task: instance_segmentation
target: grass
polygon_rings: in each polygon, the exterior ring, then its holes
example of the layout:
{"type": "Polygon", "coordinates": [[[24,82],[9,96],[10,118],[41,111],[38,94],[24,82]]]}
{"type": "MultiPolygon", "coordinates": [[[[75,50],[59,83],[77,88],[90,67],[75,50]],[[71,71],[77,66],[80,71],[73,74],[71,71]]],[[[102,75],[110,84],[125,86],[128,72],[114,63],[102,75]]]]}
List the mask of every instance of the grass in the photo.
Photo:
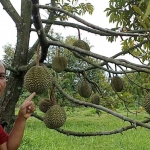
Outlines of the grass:
{"type": "MultiPolygon", "coordinates": [[[[23,140],[19,150],[60,150],[95,150],[93,149],[102,150],[111,150],[109,149],[116,150],[149,150],[149,139],[150,130],[140,127],[123,132],[123,134],[118,134],[103,136],[86,137],[68,136],[60,133],[54,130],[48,129],[43,122],[40,121],[33,117],[30,117],[27,122],[27,125],[25,131],[23,140]]],[[[78,107],[74,112],[67,112],[68,119],[63,127],[64,129],[79,132],[103,131],[107,131],[120,128],[123,126],[129,125],[128,123],[121,120],[111,115],[106,113],[102,113],[100,117],[96,114],[94,109],[90,108],[86,109],[82,108],[80,111],[78,107]]],[[[144,112],[137,116],[130,114],[128,116],[137,120],[141,120],[148,115],[144,112]]],[[[40,111],[36,111],[41,115],[44,115],[40,111]]],[[[125,115],[127,113],[120,112],[125,115]]]]}

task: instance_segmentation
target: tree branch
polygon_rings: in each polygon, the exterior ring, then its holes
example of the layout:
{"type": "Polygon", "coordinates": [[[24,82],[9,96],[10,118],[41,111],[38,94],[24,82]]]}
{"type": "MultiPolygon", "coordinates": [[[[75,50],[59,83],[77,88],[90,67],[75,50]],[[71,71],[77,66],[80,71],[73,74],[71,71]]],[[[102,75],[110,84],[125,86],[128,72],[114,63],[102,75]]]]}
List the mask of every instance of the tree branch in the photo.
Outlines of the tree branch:
{"type": "Polygon", "coordinates": [[[22,24],[22,19],[14,8],[12,4],[9,0],[5,1],[7,0],[1,0],[0,2],[5,10],[16,24],[17,25],[18,23],[18,26],[21,22],[22,24]]]}
{"type": "Polygon", "coordinates": [[[42,53],[41,51],[41,57],[39,62],[41,63],[46,59],[48,50],[49,47],[48,42],[46,38],[46,37],[43,27],[39,11],[39,8],[36,6],[39,4],[39,0],[32,0],[32,5],[33,3],[32,8],[32,13],[34,25],[37,31],[37,33],[40,43],[42,53]]]}
{"type": "Polygon", "coordinates": [[[77,47],[68,45],[61,42],[55,41],[49,41],[49,45],[51,45],[60,46],[69,49],[67,50],[71,50],[75,52],[82,53],[89,56],[105,61],[104,63],[109,63],[107,62],[113,63],[117,65],[120,65],[125,67],[130,68],[134,70],[136,70],[140,72],[145,72],[150,73],[150,70],[148,69],[143,68],[135,66],[133,66],[133,65],[118,61],[118,60],[111,58],[113,57],[109,58],[105,56],[101,55],[88,51],[82,49],[77,47]]]}
{"type": "MultiPolygon", "coordinates": [[[[77,132],[61,129],[63,128],[54,129],[60,133],[65,134],[68,136],[72,136],[70,135],[83,137],[90,136],[100,136],[109,135],[121,133],[122,135],[122,132],[127,131],[127,130],[135,128],[135,125],[131,125],[130,126],[126,126],[119,129],[114,130],[110,131],[106,131],[96,132],[77,132]]],[[[142,123],[146,123],[150,122],[150,119],[149,119],[142,121],[142,123]]],[[[136,126],[140,126],[138,125],[136,125],[136,126]]]]}
{"type": "MultiPolygon", "coordinates": [[[[60,133],[65,134],[68,136],[72,136],[70,135],[75,136],[83,137],[90,136],[100,136],[109,135],[121,133],[122,135],[122,132],[127,131],[127,130],[135,128],[135,130],[137,126],[141,126],[137,124],[136,123],[136,127],[135,124],[131,124],[133,125],[126,126],[119,129],[109,131],[105,131],[89,132],[78,132],[62,129],[63,128],[53,129],[60,133]]],[[[34,113],[31,115],[41,121],[43,121],[43,117],[40,116],[36,113],[34,113]]],[[[150,122],[150,119],[149,118],[140,122],[144,123],[143,124],[150,122]]]]}
{"type": "Polygon", "coordinates": [[[40,5],[36,7],[49,10],[53,10],[58,11],[64,13],[74,19],[78,21],[79,22],[83,23],[85,25],[97,30],[102,31],[106,33],[115,34],[121,36],[142,36],[146,37],[144,36],[149,36],[149,34],[145,34],[133,33],[123,32],[119,32],[113,31],[109,29],[105,29],[98,26],[92,24],[78,17],[73,14],[68,12],[68,11],[63,10],[63,9],[50,6],[48,6],[40,5]]]}
{"type": "Polygon", "coordinates": [[[100,105],[96,105],[91,103],[89,103],[82,101],[76,99],[67,94],[56,81],[53,81],[53,83],[60,92],[70,101],[74,103],[88,107],[88,106],[94,108],[99,109],[108,113],[121,119],[125,121],[127,121],[132,124],[136,127],[137,125],[150,129],[150,126],[147,125],[143,123],[129,118],[121,115],[111,110],[100,105]]]}
{"type": "MultiPolygon", "coordinates": [[[[53,24],[58,25],[62,25],[60,26],[67,27],[65,26],[70,27],[78,29],[81,29],[85,31],[89,32],[103,36],[117,36],[119,35],[115,35],[103,32],[104,31],[100,31],[93,29],[92,29],[88,27],[83,26],[78,24],[66,22],[60,21],[62,22],[58,21],[54,21],[53,24]]],[[[46,20],[42,19],[42,23],[44,23],[49,24],[53,22],[50,20],[46,20]]]]}

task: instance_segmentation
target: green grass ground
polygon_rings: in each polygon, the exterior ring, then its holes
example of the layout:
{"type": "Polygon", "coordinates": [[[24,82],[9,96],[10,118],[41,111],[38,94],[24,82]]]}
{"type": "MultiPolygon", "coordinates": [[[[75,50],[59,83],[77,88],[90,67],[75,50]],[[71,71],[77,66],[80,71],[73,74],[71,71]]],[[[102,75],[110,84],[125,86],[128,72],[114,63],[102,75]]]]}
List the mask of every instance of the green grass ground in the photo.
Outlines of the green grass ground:
{"type": "MultiPolygon", "coordinates": [[[[27,125],[25,131],[23,140],[19,150],[85,150],[112,150],[149,150],[149,140],[150,130],[141,127],[137,127],[137,129],[132,129],[127,131],[122,134],[118,134],[103,136],[86,137],[68,136],[60,133],[54,130],[48,129],[43,122],[40,121],[33,117],[30,117],[27,122],[27,125]]],[[[96,131],[94,132],[107,131],[117,129],[130,124],[121,120],[111,115],[106,113],[102,113],[100,117],[96,114],[94,109],[89,108],[85,110],[82,107],[81,112],[78,108],[73,112],[67,112],[68,119],[63,127],[64,129],[79,132],[87,132],[96,131]]],[[[141,118],[149,116],[143,112],[137,116],[130,114],[128,116],[138,120],[144,120],[141,118]]],[[[41,116],[42,112],[37,111],[41,116]]],[[[125,115],[127,113],[122,113],[125,115]]]]}

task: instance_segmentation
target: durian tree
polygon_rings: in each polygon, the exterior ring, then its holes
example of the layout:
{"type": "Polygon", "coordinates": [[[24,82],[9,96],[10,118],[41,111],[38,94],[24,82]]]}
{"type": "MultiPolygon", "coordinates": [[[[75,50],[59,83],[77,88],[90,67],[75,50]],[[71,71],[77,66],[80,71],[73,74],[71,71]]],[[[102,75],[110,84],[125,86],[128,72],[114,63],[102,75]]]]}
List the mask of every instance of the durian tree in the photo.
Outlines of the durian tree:
{"type": "MultiPolygon", "coordinates": [[[[66,72],[78,73],[84,81],[89,82],[91,86],[88,90],[93,92],[93,85],[100,96],[103,95],[105,99],[105,93],[110,92],[109,88],[100,91],[103,87],[97,86],[96,82],[89,80],[88,71],[92,71],[98,69],[102,70],[106,72],[109,85],[109,87],[113,87],[114,91],[114,98],[117,94],[119,100],[121,99],[120,95],[123,94],[126,89],[124,86],[122,79],[122,74],[127,76],[136,72],[146,74],[150,74],[149,65],[149,29],[150,19],[148,15],[144,18],[145,11],[148,5],[147,1],[140,3],[140,0],[126,1],[119,1],[109,0],[110,7],[105,10],[107,16],[110,21],[116,24],[113,29],[109,29],[103,28],[98,25],[95,25],[81,18],[81,15],[83,15],[87,12],[92,15],[94,9],[92,3],[77,3],[76,7],[73,5],[75,1],[66,0],[65,2],[58,0],[51,0],[51,2],[44,5],[39,5],[39,0],[21,0],[21,12],[19,15],[10,0],[1,0],[0,2],[4,9],[16,25],[17,34],[17,38],[14,56],[11,65],[6,65],[6,69],[10,71],[8,77],[8,81],[5,93],[0,101],[0,120],[1,124],[7,124],[6,128],[9,132],[13,124],[15,111],[15,106],[22,92],[26,73],[33,67],[35,67],[37,60],[38,60],[38,67],[40,66],[44,70],[42,66],[46,67],[45,71],[48,73],[47,69],[52,70],[52,66],[51,62],[47,61],[48,51],[51,51],[50,47],[53,46],[58,47],[60,52],[62,49],[66,49],[82,61],[86,62],[89,65],[74,68],[68,67],[64,68],[64,73],[66,72]],[[81,47],[81,45],[75,44],[70,45],[62,42],[60,40],[49,35],[51,28],[56,25],[60,25],[66,27],[76,28],[78,31],[83,30],[89,32],[98,36],[102,36],[108,40],[108,42],[112,42],[117,38],[122,38],[122,48],[119,53],[115,54],[111,57],[109,57],[94,53],[85,47],[81,47]],[[136,64],[124,59],[118,59],[119,56],[129,54],[139,60],[140,64],[136,64]],[[30,36],[31,32],[37,32],[37,39],[33,45],[34,46],[29,47],[30,36]],[[48,15],[48,19],[41,19],[40,9],[44,9],[48,15]],[[38,49],[40,49],[39,59],[34,59],[33,58],[38,49]],[[114,77],[119,77],[119,82],[111,82],[114,77]],[[69,18],[72,18],[79,23],[73,23],[69,22],[69,18]],[[122,88],[116,90],[118,86],[122,88]],[[92,61],[93,59],[97,59],[97,61],[92,61]],[[111,66],[114,65],[115,69],[111,66]]],[[[109,135],[123,132],[136,127],[139,126],[150,129],[150,126],[147,124],[150,120],[149,118],[144,120],[138,121],[122,115],[111,109],[106,106],[96,103],[96,104],[89,102],[82,100],[82,99],[74,97],[65,91],[60,84],[61,80],[58,81],[52,73],[51,79],[51,93],[50,100],[56,106],[55,91],[56,88],[68,101],[86,107],[86,108],[91,107],[108,113],[114,116],[130,123],[131,124],[112,131],[83,132],[69,131],[57,126],[56,130],[54,125],[51,127],[59,132],[64,134],[78,136],[94,136],[109,135]]],[[[57,109],[63,117],[61,124],[62,125],[66,119],[64,111],[58,106],[57,109]]],[[[141,89],[145,95],[149,92],[149,88],[142,85],[141,89]]],[[[32,115],[43,121],[49,120],[51,118],[45,119],[34,114],[32,115]]],[[[148,105],[149,96],[146,96],[146,101],[148,105]]],[[[89,92],[84,98],[90,98],[89,92]]],[[[54,114],[58,119],[59,112],[54,114]]],[[[52,121],[56,124],[57,119],[52,121]]],[[[83,40],[79,35],[79,40],[83,40]]],[[[143,106],[148,106],[144,102],[143,106]]],[[[35,75],[39,73],[34,71],[35,75]]],[[[82,91],[81,98],[83,95],[83,89],[82,91]]],[[[50,110],[54,106],[50,106],[50,110]]],[[[148,107],[146,110],[149,113],[148,107]]],[[[44,81],[42,87],[45,83],[44,81]]],[[[47,110],[46,113],[50,111],[47,110]]]]}
{"type": "Polygon", "coordinates": [[[134,106],[138,108],[139,107],[141,107],[141,105],[145,98],[145,91],[147,94],[149,90],[146,90],[149,89],[150,84],[149,83],[149,74],[141,73],[140,74],[136,72],[132,74],[130,74],[127,76],[123,76],[123,78],[124,84],[128,84],[128,86],[126,86],[126,90],[123,94],[122,96],[123,98],[125,94],[126,95],[131,98],[128,98],[128,103],[131,107],[135,107],[134,106]],[[143,88],[144,86],[146,89],[142,90],[143,88]]]}

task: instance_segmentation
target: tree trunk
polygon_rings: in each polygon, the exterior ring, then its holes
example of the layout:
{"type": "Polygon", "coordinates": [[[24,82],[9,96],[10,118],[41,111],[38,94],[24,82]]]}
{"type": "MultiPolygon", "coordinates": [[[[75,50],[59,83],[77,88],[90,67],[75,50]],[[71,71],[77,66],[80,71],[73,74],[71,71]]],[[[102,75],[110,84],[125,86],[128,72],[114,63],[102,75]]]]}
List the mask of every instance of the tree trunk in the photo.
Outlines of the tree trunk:
{"type": "Polygon", "coordinates": [[[9,75],[7,84],[5,92],[3,96],[0,101],[0,123],[6,125],[7,122],[7,126],[5,126],[5,130],[9,133],[11,130],[14,122],[15,114],[15,108],[17,101],[18,101],[22,91],[23,87],[23,79],[25,72],[19,72],[18,69],[20,66],[29,64],[28,63],[28,57],[29,41],[30,37],[31,19],[31,12],[32,8],[31,1],[22,0],[21,3],[21,15],[19,16],[16,11],[13,11],[9,12],[9,10],[13,9],[9,3],[5,3],[5,1],[2,1],[3,6],[16,25],[17,31],[17,39],[16,48],[13,61],[11,67],[12,69],[16,71],[10,73],[9,75]]]}

